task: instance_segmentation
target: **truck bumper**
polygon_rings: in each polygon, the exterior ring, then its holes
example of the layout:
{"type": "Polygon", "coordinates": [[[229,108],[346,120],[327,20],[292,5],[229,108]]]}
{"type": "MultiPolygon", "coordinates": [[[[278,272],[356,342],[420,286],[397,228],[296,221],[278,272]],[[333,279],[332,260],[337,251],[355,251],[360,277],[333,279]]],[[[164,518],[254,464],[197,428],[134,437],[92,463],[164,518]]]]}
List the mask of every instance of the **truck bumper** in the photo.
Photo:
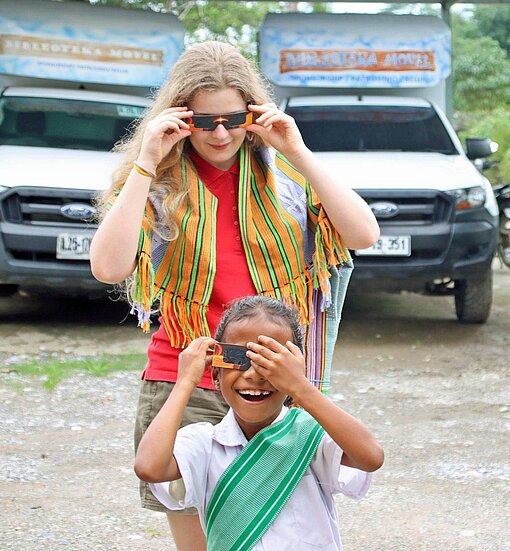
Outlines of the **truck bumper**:
{"type": "Polygon", "coordinates": [[[37,292],[71,296],[75,295],[104,296],[111,287],[95,280],[92,275],[89,267],[67,265],[63,262],[54,263],[50,262],[19,261],[6,258],[4,251],[0,245],[0,285],[14,285],[18,288],[37,292]]]}
{"type": "Polygon", "coordinates": [[[392,226],[388,224],[381,227],[381,233],[388,235],[411,235],[411,255],[407,257],[381,257],[361,256],[353,252],[355,269],[351,281],[352,287],[365,290],[397,292],[402,291],[424,292],[431,283],[452,280],[461,280],[480,277],[491,269],[491,264],[495,253],[497,240],[497,219],[486,213],[483,220],[461,220],[457,222],[415,227],[392,226]]]}
{"type": "MultiPolygon", "coordinates": [[[[5,233],[0,240],[0,285],[15,285],[21,288],[41,291],[46,290],[68,295],[93,293],[98,294],[105,293],[110,287],[97,281],[92,275],[89,263],[85,261],[45,260],[46,255],[44,251],[48,248],[48,243],[55,247],[56,237],[46,235],[28,236],[26,240],[27,248],[30,248],[30,254],[26,254],[24,259],[15,258],[5,246],[5,233]]],[[[16,239],[18,246],[22,248],[24,240],[20,238],[18,227],[16,239]]]]}

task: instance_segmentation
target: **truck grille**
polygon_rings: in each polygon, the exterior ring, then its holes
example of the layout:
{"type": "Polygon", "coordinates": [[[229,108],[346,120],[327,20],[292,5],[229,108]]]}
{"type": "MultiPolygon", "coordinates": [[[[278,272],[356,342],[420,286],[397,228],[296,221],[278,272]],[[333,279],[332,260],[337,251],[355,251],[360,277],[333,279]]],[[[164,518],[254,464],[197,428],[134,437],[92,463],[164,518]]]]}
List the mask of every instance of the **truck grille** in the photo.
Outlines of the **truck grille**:
{"type": "MultiPolygon", "coordinates": [[[[80,217],[72,218],[66,217],[61,210],[65,205],[77,204],[91,212],[94,192],[86,190],[77,190],[50,188],[17,187],[9,190],[3,194],[0,203],[0,222],[2,226],[2,235],[3,245],[10,258],[14,260],[41,264],[56,263],[61,265],[62,261],[56,258],[56,248],[57,236],[62,233],[79,234],[86,233],[91,234],[97,227],[96,220],[86,220],[80,217]]],[[[89,264],[88,260],[69,260],[64,261],[67,266],[74,265],[88,268],[89,264]]]]}
{"type": "Polygon", "coordinates": [[[94,193],[86,190],[79,190],[39,188],[21,188],[14,189],[4,197],[1,203],[2,216],[5,221],[17,224],[40,226],[95,228],[94,221],[67,217],[62,214],[61,208],[66,205],[77,203],[90,207],[94,193]]]}
{"type": "Polygon", "coordinates": [[[363,190],[358,192],[367,202],[370,206],[380,202],[384,202],[393,203],[398,209],[397,214],[389,218],[385,218],[381,216],[376,216],[381,227],[388,225],[394,226],[403,225],[426,225],[437,224],[449,220],[452,214],[452,203],[445,195],[433,190],[363,190]]]}
{"type": "Polygon", "coordinates": [[[397,264],[401,265],[422,264],[437,261],[445,255],[450,243],[450,230],[453,213],[453,202],[446,194],[433,190],[362,190],[358,192],[367,202],[375,213],[383,235],[411,235],[411,256],[392,256],[391,254],[378,256],[367,256],[355,254],[357,266],[370,265],[390,265],[397,264]],[[377,203],[381,212],[377,213],[377,203]],[[386,214],[384,210],[384,206],[388,207],[386,214]]]}

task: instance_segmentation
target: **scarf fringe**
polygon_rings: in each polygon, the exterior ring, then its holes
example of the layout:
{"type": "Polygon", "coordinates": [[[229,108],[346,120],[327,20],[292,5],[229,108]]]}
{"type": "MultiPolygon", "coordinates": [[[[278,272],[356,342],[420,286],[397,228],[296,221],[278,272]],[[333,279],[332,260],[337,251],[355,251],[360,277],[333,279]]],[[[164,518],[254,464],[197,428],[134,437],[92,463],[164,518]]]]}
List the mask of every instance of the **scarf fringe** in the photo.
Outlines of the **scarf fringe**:
{"type": "Polygon", "coordinates": [[[313,283],[313,289],[319,289],[322,293],[322,302],[321,309],[325,311],[331,304],[331,297],[330,274],[329,267],[347,263],[349,260],[349,256],[341,243],[340,237],[327,217],[324,211],[321,211],[316,229],[315,238],[315,251],[312,258],[314,268],[313,283]]]}
{"type": "Polygon", "coordinates": [[[160,312],[172,347],[177,348],[185,348],[191,341],[200,336],[210,336],[210,330],[208,326],[206,318],[207,306],[178,296],[170,292],[164,292],[160,300],[160,312]]]}
{"type": "Polygon", "coordinates": [[[143,332],[148,333],[150,326],[151,305],[152,305],[154,298],[155,275],[150,256],[144,250],[139,253],[138,266],[134,278],[131,299],[132,297],[132,304],[131,313],[137,315],[138,319],[138,326],[141,327],[143,332]]]}

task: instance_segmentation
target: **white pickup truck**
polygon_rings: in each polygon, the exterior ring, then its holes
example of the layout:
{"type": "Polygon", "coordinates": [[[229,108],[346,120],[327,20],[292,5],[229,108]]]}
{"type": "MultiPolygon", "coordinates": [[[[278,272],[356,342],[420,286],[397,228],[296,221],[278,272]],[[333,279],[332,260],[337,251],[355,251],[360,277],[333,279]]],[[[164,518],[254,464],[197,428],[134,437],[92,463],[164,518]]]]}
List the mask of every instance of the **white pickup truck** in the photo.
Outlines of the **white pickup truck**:
{"type": "Polygon", "coordinates": [[[103,294],[107,288],[92,277],[89,262],[89,245],[96,226],[96,211],[92,203],[93,197],[108,186],[118,159],[112,148],[150,103],[151,89],[164,80],[183,47],[184,30],[175,16],[147,11],[38,0],[0,0],[0,296],[24,289],[32,292],[89,295],[103,294]]]}
{"type": "Polygon", "coordinates": [[[0,96],[0,286],[4,294],[20,287],[31,291],[77,293],[104,291],[105,287],[91,277],[89,262],[89,249],[96,222],[96,210],[92,204],[93,195],[109,186],[112,172],[118,160],[110,150],[125,133],[132,122],[141,115],[149,101],[141,97],[90,91],[41,88],[7,87],[0,96]]]}
{"type": "Polygon", "coordinates": [[[303,15],[269,15],[262,29],[260,43],[263,70],[276,85],[282,108],[294,117],[307,144],[335,175],[358,192],[370,205],[381,227],[381,238],[375,246],[365,250],[352,251],[355,267],[351,283],[353,290],[398,292],[406,291],[455,296],[456,316],[461,322],[480,323],[488,319],[492,301],[492,261],[496,246],[498,211],[491,185],[472,162],[490,156],[492,144],[488,139],[467,139],[467,155],[439,104],[445,104],[445,79],[449,72],[449,29],[441,20],[427,16],[303,15]]]}

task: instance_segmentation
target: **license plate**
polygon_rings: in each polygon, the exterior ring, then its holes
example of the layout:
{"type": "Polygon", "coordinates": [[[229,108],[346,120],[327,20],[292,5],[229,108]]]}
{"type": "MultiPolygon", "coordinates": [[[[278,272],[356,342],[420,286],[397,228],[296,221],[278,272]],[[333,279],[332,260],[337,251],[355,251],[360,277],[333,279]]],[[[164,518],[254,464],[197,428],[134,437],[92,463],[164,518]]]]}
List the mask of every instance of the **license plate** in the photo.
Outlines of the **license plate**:
{"type": "Polygon", "coordinates": [[[90,246],[92,239],[92,235],[84,234],[78,234],[62,233],[57,236],[56,253],[56,258],[64,260],[88,260],[90,256],[90,246]]]}
{"type": "Polygon", "coordinates": [[[411,256],[411,236],[394,236],[384,235],[370,248],[360,250],[356,250],[356,255],[361,256],[411,256]]]}

